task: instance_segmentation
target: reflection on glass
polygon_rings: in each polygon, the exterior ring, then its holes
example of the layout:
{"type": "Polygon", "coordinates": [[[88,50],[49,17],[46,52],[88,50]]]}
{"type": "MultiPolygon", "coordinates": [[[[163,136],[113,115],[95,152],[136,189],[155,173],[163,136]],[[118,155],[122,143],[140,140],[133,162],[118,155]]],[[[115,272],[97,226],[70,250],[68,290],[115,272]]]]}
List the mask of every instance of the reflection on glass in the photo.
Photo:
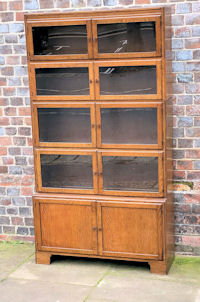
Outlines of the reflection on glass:
{"type": "Polygon", "coordinates": [[[156,50],[156,39],[155,26],[155,22],[131,22],[129,23],[125,23],[103,24],[98,24],[97,27],[98,43],[98,47],[99,53],[116,53],[139,52],[150,52],[156,50]]]}
{"type": "Polygon", "coordinates": [[[75,68],[38,68],[35,70],[36,76],[36,85],[37,95],[89,95],[89,77],[88,68],[83,67],[79,67],[75,68]]]}
{"type": "Polygon", "coordinates": [[[78,143],[91,143],[91,131],[90,112],[90,108],[38,108],[39,135],[40,142],[55,142],[78,143]]]}
{"type": "Polygon", "coordinates": [[[50,154],[52,155],[46,154],[40,154],[41,163],[42,181],[42,186],[45,187],[61,188],[65,188],[72,189],[70,188],[79,189],[92,189],[93,187],[92,161],[92,157],[85,155],[68,155],[50,154]]]}
{"type": "Polygon", "coordinates": [[[103,156],[103,186],[104,190],[129,191],[157,192],[158,192],[158,158],[156,157],[118,156],[103,156]]]}
{"type": "Polygon", "coordinates": [[[100,79],[100,95],[137,95],[156,94],[157,90],[157,85],[156,66],[115,66],[109,67],[99,67],[100,79]]]}
{"type": "Polygon", "coordinates": [[[101,108],[101,114],[102,136],[102,143],[105,144],[157,144],[157,108],[101,108]]]}
{"type": "Polygon", "coordinates": [[[60,26],[38,27],[33,27],[32,31],[33,35],[34,55],[57,55],[80,54],[87,54],[87,32],[86,25],[71,25],[69,26],[60,26]]]}

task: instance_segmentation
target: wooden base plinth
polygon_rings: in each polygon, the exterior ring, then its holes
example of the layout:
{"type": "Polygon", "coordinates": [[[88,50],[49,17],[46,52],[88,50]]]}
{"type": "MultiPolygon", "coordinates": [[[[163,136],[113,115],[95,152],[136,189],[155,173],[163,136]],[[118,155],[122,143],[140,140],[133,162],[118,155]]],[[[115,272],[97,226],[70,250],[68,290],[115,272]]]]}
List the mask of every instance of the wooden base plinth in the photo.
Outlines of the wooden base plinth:
{"type": "Polygon", "coordinates": [[[150,269],[151,273],[158,274],[166,275],[167,273],[167,266],[166,262],[162,261],[149,261],[150,269]]]}
{"type": "Polygon", "coordinates": [[[51,260],[51,254],[46,252],[36,252],[35,257],[36,264],[50,264],[51,260]]]}

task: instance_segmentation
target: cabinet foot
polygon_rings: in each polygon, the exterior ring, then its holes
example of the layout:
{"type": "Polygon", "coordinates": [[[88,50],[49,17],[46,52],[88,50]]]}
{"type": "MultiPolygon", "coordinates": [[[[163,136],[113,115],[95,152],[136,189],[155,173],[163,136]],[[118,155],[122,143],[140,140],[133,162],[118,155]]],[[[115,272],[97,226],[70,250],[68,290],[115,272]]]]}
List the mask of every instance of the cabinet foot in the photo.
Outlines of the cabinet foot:
{"type": "Polygon", "coordinates": [[[36,264],[50,264],[51,256],[51,254],[50,253],[42,252],[36,252],[35,257],[36,264]]]}
{"type": "Polygon", "coordinates": [[[150,269],[151,273],[160,274],[164,275],[167,274],[167,267],[166,262],[162,261],[149,261],[150,269]]]}

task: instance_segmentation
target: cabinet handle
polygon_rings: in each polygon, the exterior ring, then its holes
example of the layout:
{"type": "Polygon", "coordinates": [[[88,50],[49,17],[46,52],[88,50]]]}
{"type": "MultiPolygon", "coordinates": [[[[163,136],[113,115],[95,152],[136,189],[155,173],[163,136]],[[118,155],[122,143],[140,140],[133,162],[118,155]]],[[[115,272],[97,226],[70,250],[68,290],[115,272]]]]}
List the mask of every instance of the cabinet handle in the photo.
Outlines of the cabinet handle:
{"type": "Polygon", "coordinates": [[[102,230],[102,228],[99,228],[98,231],[101,232],[102,230]]]}

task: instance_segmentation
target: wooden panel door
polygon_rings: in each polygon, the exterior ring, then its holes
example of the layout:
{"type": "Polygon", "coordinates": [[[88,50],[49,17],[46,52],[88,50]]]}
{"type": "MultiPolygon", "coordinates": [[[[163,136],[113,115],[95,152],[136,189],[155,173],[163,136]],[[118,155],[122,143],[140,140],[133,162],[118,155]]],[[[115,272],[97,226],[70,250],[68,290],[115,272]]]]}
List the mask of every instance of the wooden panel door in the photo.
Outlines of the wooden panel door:
{"type": "Polygon", "coordinates": [[[111,100],[115,101],[119,100],[123,101],[138,100],[158,100],[162,99],[162,63],[161,59],[145,59],[141,60],[113,60],[97,61],[94,63],[95,77],[95,90],[96,100],[111,100]]]}
{"type": "Polygon", "coordinates": [[[35,161],[35,168],[36,186],[36,190],[39,192],[77,193],[84,194],[93,194],[98,192],[97,164],[96,153],[97,152],[89,150],[69,149],[63,149],[59,148],[55,149],[50,148],[46,149],[34,149],[35,161]]]}
{"type": "Polygon", "coordinates": [[[161,16],[136,16],[129,16],[106,18],[97,18],[92,20],[93,31],[94,47],[94,58],[117,58],[150,57],[161,56],[161,32],[160,28],[161,22],[161,16]]]}
{"type": "Polygon", "coordinates": [[[163,119],[162,114],[162,103],[152,103],[142,102],[138,103],[134,102],[111,102],[99,102],[96,106],[97,128],[97,146],[100,148],[115,148],[128,149],[132,148],[139,149],[162,149],[162,123],[163,119]]]}
{"type": "Polygon", "coordinates": [[[105,195],[133,196],[156,197],[163,197],[164,192],[163,183],[163,151],[129,151],[103,150],[98,152],[98,158],[99,180],[99,193],[105,195]]]}
{"type": "Polygon", "coordinates": [[[50,62],[29,63],[29,69],[30,91],[31,96],[33,100],[53,101],[60,100],[68,100],[72,101],[83,100],[94,100],[93,67],[93,62],[58,62],[48,61],[50,62]]]}
{"type": "Polygon", "coordinates": [[[36,147],[96,147],[96,134],[95,109],[95,105],[91,103],[87,102],[72,102],[68,103],[58,102],[33,102],[33,128],[35,144],[36,147]]]}
{"type": "Polygon", "coordinates": [[[163,219],[162,210],[163,206],[161,204],[139,203],[131,203],[99,202],[97,206],[98,220],[98,237],[99,255],[112,256],[127,258],[154,259],[162,260],[163,236],[163,219]]]}
{"type": "Polygon", "coordinates": [[[91,20],[90,18],[80,19],[75,19],[65,18],[61,20],[50,19],[48,20],[26,21],[26,31],[28,54],[28,58],[31,60],[59,60],[82,59],[92,59],[92,37],[91,20]]]}
{"type": "Polygon", "coordinates": [[[65,252],[83,254],[97,254],[97,239],[96,216],[96,206],[95,202],[89,201],[67,200],[48,198],[49,199],[36,198],[34,201],[35,227],[37,250],[44,251],[65,252]]]}

